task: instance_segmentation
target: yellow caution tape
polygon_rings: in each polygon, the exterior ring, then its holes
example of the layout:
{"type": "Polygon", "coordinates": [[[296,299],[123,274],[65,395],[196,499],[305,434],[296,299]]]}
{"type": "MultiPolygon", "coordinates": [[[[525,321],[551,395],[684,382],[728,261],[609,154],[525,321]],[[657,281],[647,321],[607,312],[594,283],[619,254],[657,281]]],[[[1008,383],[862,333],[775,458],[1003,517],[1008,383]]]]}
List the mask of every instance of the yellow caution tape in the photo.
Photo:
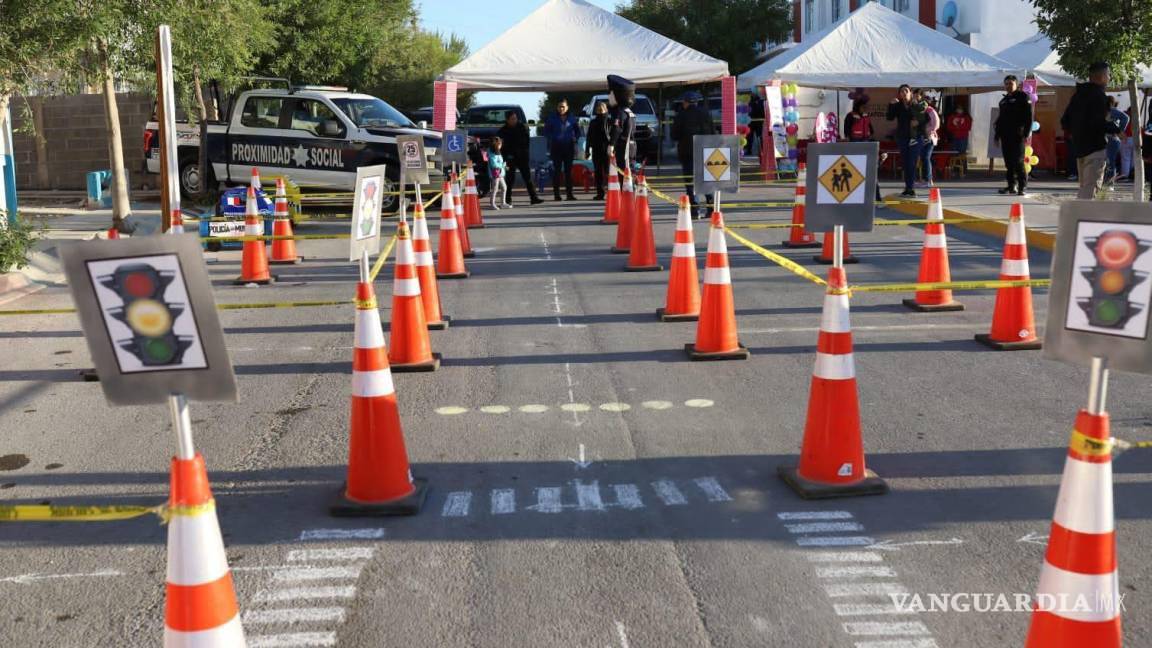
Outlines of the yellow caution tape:
{"type": "Polygon", "coordinates": [[[397,239],[395,235],[393,235],[375,263],[371,269],[370,274],[370,282],[374,282],[378,274],[381,270],[385,262],[395,245],[397,239]]]}
{"type": "Polygon", "coordinates": [[[1114,442],[1111,438],[1103,440],[1087,436],[1077,430],[1073,429],[1070,440],[1069,447],[1070,450],[1079,454],[1091,457],[1098,457],[1107,456],[1112,453],[1114,442]]]}
{"type": "MultiPolygon", "coordinates": [[[[977,222],[987,222],[988,219],[950,219],[940,220],[918,219],[894,220],[874,220],[874,226],[899,226],[922,225],[933,223],[944,224],[953,224],[977,222]]],[[[804,226],[801,224],[795,224],[788,222],[778,222],[774,223],[742,223],[727,225],[733,229],[785,229],[804,226]]]]}
{"type": "Polygon", "coordinates": [[[799,276],[809,280],[819,285],[827,285],[825,280],[802,266],[785,257],[760,246],[732,231],[726,227],[725,231],[735,239],[750,249],[780,266],[790,271],[799,276]]]}
{"type": "Polygon", "coordinates": [[[350,238],[350,233],[341,233],[339,234],[271,235],[250,235],[231,237],[201,237],[201,241],[212,242],[216,241],[227,242],[241,242],[258,241],[281,240],[312,240],[335,239],[346,239],[350,238]]]}
{"type": "MultiPolygon", "coordinates": [[[[306,301],[284,302],[248,303],[235,303],[217,304],[217,310],[235,310],[258,309],[287,308],[346,305],[349,300],[331,300],[327,301],[306,301]]],[[[1,311],[0,314],[7,314],[1,311]]]]}
{"type": "Polygon", "coordinates": [[[919,283],[854,285],[849,288],[850,292],[910,292],[944,290],[978,290],[1020,287],[1049,287],[1051,282],[1049,279],[1035,279],[1031,280],[1005,280],[941,282],[919,283]]]}
{"type": "Polygon", "coordinates": [[[166,505],[152,506],[125,506],[121,505],[101,506],[15,505],[13,506],[0,506],[0,521],[28,521],[41,522],[64,521],[110,521],[131,519],[154,513],[164,519],[166,505]]]}

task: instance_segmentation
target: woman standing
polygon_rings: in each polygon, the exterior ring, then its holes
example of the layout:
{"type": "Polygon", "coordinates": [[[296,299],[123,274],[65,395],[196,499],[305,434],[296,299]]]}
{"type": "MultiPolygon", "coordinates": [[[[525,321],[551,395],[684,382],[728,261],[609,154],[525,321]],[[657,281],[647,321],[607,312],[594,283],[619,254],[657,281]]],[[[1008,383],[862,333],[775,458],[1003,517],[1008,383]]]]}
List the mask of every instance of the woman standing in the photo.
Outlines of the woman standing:
{"type": "Polygon", "coordinates": [[[592,159],[594,166],[596,191],[595,200],[603,200],[605,196],[609,163],[610,137],[610,125],[607,114],[607,104],[602,101],[597,101],[594,108],[594,115],[588,127],[585,156],[592,159]]]}
{"type": "Polygon", "coordinates": [[[870,117],[864,111],[867,102],[858,99],[853,103],[853,107],[850,113],[845,116],[843,127],[844,138],[850,142],[863,142],[872,141],[874,136],[873,126],[870,121],[870,117]]]}
{"type": "Polygon", "coordinates": [[[922,180],[921,186],[928,187],[933,187],[933,173],[932,156],[935,148],[939,141],[939,130],[941,121],[932,99],[924,98],[923,136],[920,157],[922,180]]]}

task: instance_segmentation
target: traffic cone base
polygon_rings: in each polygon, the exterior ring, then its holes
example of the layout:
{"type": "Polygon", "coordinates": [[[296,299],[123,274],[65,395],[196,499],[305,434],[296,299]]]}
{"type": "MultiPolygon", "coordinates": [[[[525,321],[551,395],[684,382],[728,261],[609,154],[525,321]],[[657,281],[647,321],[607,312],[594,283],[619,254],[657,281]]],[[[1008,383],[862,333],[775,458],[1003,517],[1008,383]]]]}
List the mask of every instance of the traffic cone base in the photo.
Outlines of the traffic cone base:
{"type": "MultiPolygon", "coordinates": [[[[826,258],[821,255],[817,255],[812,258],[816,262],[825,265],[830,265],[834,262],[831,258],[826,258]]],[[[854,264],[859,263],[859,259],[852,255],[848,255],[843,258],[843,264],[854,264]]],[[[818,247],[821,245],[817,245],[814,247],[818,247]]]]}
{"type": "Polygon", "coordinates": [[[411,363],[390,363],[391,372],[396,373],[429,372],[438,370],[442,358],[441,354],[433,351],[431,360],[427,361],[411,363]]]}
{"type": "Polygon", "coordinates": [[[1023,350],[1038,350],[1042,348],[1042,341],[1038,339],[1033,341],[1015,342],[1002,342],[992,339],[990,334],[975,334],[974,339],[982,344],[996,350],[1006,351],[1023,350]]]}
{"type": "Polygon", "coordinates": [[[273,259],[269,261],[269,265],[289,265],[298,264],[302,261],[302,257],[297,256],[295,259],[283,260],[277,260],[273,259]]]}
{"type": "Polygon", "coordinates": [[[913,298],[903,300],[903,304],[908,308],[920,312],[936,312],[963,311],[965,308],[963,304],[954,301],[946,304],[920,304],[913,298]]]}
{"type": "Polygon", "coordinates": [[[814,239],[809,242],[800,242],[798,243],[790,241],[784,241],[781,245],[786,248],[796,249],[807,248],[819,248],[822,244],[814,239]]]}
{"type": "Polygon", "coordinates": [[[626,271],[635,272],[662,271],[665,269],[662,265],[655,265],[633,266],[625,265],[623,269],[626,271]]]}
{"type": "MultiPolygon", "coordinates": [[[[740,343],[737,343],[738,348],[732,351],[710,352],[703,352],[697,351],[694,343],[685,344],[685,350],[690,359],[694,361],[728,360],[747,359],[750,357],[750,351],[740,343]]],[[[700,319],[696,316],[695,320],[700,319]]]]}
{"type": "Polygon", "coordinates": [[[450,325],[451,319],[448,315],[442,315],[440,321],[436,322],[428,322],[427,325],[428,330],[443,330],[448,329],[450,325]]]}
{"type": "Polygon", "coordinates": [[[663,322],[678,322],[699,321],[699,313],[683,314],[667,314],[666,309],[662,307],[656,310],[656,315],[659,320],[663,322]]]}
{"type": "Polygon", "coordinates": [[[439,279],[459,279],[466,278],[470,277],[470,271],[465,270],[461,272],[451,273],[445,273],[437,272],[435,276],[439,279]]]}
{"type": "Polygon", "coordinates": [[[346,485],[342,485],[336,497],[329,507],[330,514],[335,517],[370,517],[409,516],[418,514],[426,500],[429,489],[427,480],[422,478],[414,478],[412,482],[415,490],[409,495],[392,501],[380,503],[374,502],[370,503],[360,502],[349,498],[346,494],[346,485]]]}
{"type": "Polygon", "coordinates": [[[614,245],[611,249],[611,253],[616,254],[629,254],[631,249],[627,248],[619,248],[614,245]]]}
{"type": "Polygon", "coordinates": [[[864,478],[852,484],[834,484],[811,481],[799,476],[797,466],[778,466],[778,476],[796,492],[802,499],[826,499],[842,497],[886,494],[889,490],[886,482],[869,469],[864,469],[864,478]]]}
{"type": "Polygon", "coordinates": [[[275,283],[278,279],[278,275],[270,274],[268,278],[257,280],[248,280],[241,278],[234,279],[232,283],[234,285],[246,285],[250,284],[261,285],[269,285],[275,283]]]}

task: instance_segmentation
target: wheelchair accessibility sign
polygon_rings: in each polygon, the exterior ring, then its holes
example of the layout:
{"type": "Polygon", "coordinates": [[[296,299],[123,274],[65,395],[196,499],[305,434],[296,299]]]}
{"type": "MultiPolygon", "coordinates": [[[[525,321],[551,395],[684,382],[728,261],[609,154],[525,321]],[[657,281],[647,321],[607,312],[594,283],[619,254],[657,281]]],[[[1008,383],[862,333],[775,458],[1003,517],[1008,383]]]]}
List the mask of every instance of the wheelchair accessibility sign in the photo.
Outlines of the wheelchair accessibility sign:
{"type": "Polygon", "coordinates": [[[467,154],[467,136],[466,131],[462,130],[450,130],[443,133],[442,160],[445,166],[455,163],[462,164],[466,163],[468,159],[467,154]]]}

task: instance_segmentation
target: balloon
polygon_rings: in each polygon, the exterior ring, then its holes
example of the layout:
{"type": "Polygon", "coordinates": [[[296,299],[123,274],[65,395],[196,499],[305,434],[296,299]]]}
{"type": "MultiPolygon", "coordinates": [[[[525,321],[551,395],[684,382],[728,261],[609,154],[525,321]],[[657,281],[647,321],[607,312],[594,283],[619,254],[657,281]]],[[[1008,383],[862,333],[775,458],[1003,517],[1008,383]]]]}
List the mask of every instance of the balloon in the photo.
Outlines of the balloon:
{"type": "Polygon", "coordinates": [[[1034,166],[1039,164],[1039,160],[1038,156],[1031,156],[1028,161],[1029,164],[1034,166]]]}
{"type": "Polygon", "coordinates": [[[1026,173],[1027,174],[1032,172],[1032,165],[1027,163],[1024,165],[1024,169],[1026,173]]]}
{"type": "Polygon", "coordinates": [[[798,124],[788,124],[785,128],[785,130],[788,135],[796,135],[798,132],[798,124]]]}
{"type": "Polygon", "coordinates": [[[1024,147],[1024,153],[1025,157],[1030,157],[1034,154],[1034,150],[1032,146],[1029,145],[1024,147]]]}
{"type": "Polygon", "coordinates": [[[1040,126],[1039,122],[1035,121],[1034,121],[1031,128],[1033,132],[1039,131],[1040,130],[1040,126]]]}
{"type": "Polygon", "coordinates": [[[746,135],[750,130],[749,126],[742,124],[736,126],[737,133],[741,135],[746,135]]]}
{"type": "Polygon", "coordinates": [[[740,140],[740,144],[741,148],[743,148],[747,146],[748,141],[746,137],[741,137],[740,140]]]}
{"type": "Polygon", "coordinates": [[[800,152],[796,149],[791,149],[788,151],[788,155],[789,159],[794,160],[798,159],[799,153],[800,152]]]}

